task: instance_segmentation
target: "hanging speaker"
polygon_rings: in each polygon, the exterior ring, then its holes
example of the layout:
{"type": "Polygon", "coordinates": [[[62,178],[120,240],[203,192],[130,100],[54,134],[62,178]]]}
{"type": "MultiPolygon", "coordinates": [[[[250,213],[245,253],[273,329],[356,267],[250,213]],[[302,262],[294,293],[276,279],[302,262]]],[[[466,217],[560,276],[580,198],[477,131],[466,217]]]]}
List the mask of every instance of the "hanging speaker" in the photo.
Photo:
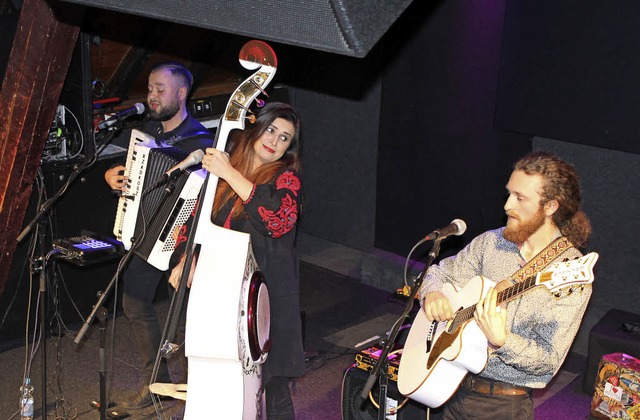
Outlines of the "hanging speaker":
{"type": "MultiPolygon", "coordinates": [[[[378,409],[370,399],[362,400],[361,393],[370,374],[362,369],[351,367],[344,373],[342,388],[342,420],[376,420],[378,417],[378,409]]],[[[397,412],[396,420],[426,420],[427,412],[427,407],[414,401],[409,400],[397,412]]],[[[387,408],[392,404],[399,406],[406,398],[400,394],[394,381],[389,381],[388,384],[387,400],[388,398],[387,408]]],[[[373,388],[371,393],[374,401],[378,402],[379,398],[379,388],[376,383],[373,388]]]]}
{"type": "Polygon", "coordinates": [[[364,57],[409,5],[412,0],[315,0],[311,1],[289,0],[282,0],[274,2],[258,2],[251,0],[217,1],[203,0],[193,0],[185,3],[173,0],[67,0],[68,2],[193,26],[234,34],[358,57],[364,57]]]}

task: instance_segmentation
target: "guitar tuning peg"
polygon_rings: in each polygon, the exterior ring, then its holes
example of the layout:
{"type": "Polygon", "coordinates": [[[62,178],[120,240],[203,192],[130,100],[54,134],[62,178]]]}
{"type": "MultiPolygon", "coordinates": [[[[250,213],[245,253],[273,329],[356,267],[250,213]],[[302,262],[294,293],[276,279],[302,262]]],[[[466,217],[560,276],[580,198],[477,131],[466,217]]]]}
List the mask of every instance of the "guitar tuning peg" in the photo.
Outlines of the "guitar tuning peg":
{"type": "Polygon", "coordinates": [[[257,107],[261,108],[264,107],[265,103],[266,102],[262,99],[258,98],[257,97],[256,102],[257,107]]]}
{"type": "Polygon", "coordinates": [[[255,123],[256,119],[255,115],[251,114],[253,115],[249,115],[245,117],[251,124],[255,123]]]}

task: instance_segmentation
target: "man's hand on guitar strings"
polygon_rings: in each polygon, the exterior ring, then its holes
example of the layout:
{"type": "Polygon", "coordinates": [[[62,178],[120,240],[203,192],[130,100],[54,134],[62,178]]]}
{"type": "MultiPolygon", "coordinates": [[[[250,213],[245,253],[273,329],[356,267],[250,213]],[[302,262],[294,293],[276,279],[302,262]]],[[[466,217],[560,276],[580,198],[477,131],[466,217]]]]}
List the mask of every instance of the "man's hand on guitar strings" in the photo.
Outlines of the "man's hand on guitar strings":
{"type": "Polygon", "coordinates": [[[428,321],[438,321],[438,322],[450,320],[453,316],[453,313],[449,299],[439,292],[431,292],[424,296],[423,305],[423,309],[428,321]]]}

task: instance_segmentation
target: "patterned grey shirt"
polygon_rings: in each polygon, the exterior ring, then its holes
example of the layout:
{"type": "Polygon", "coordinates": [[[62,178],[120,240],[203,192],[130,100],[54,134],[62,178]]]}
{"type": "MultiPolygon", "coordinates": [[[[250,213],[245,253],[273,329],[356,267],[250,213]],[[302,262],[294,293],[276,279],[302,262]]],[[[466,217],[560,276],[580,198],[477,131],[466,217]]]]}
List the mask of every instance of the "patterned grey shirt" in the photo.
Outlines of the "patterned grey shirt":
{"type": "MultiPolygon", "coordinates": [[[[575,337],[592,292],[591,284],[567,288],[560,293],[552,294],[544,287],[535,287],[507,304],[507,337],[504,345],[490,354],[486,368],[480,372],[480,376],[531,388],[543,388],[560,368],[575,337]]],[[[429,270],[419,294],[421,300],[428,292],[441,291],[443,283],[451,283],[461,289],[472,277],[480,275],[496,282],[509,278],[526,263],[515,244],[503,238],[503,228],[486,232],[473,239],[468,245],[455,256],[444,259],[437,265],[433,265],[429,270]]],[[[571,248],[559,256],[558,260],[582,256],[577,249],[571,248]]]]}

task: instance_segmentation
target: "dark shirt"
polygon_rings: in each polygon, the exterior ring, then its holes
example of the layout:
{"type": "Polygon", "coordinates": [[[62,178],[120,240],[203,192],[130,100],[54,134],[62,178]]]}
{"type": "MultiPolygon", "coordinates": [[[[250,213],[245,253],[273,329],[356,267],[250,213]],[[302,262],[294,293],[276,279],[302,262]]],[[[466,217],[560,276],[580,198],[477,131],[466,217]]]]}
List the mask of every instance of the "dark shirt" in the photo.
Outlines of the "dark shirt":
{"type": "MultiPolygon", "coordinates": [[[[200,122],[189,114],[181,123],[178,127],[170,131],[164,132],[161,122],[146,118],[137,129],[154,137],[159,142],[169,146],[173,146],[187,153],[190,153],[198,149],[203,149],[213,146],[213,134],[204,127],[200,122]]],[[[131,134],[131,128],[122,131],[111,143],[121,147],[128,148],[131,134]]],[[[124,164],[120,162],[117,164],[124,164]]]]}
{"type": "Polygon", "coordinates": [[[162,143],[169,146],[173,146],[188,153],[198,149],[204,149],[213,145],[213,135],[197,120],[189,114],[181,123],[178,127],[168,132],[164,132],[162,124],[158,121],[148,119],[142,125],[141,130],[155,138],[157,142],[162,143]]]}
{"type": "Polygon", "coordinates": [[[270,334],[272,345],[266,361],[263,366],[263,383],[267,383],[271,377],[278,376],[295,377],[303,375],[305,370],[299,300],[299,263],[295,247],[296,228],[302,200],[301,182],[298,173],[290,168],[286,168],[274,177],[270,183],[255,185],[250,197],[244,202],[244,211],[239,217],[229,218],[233,202],[227,203],[213,220],[214,224],[250,234],[252,247],[259,267],[264,275],[269,292],[271,313],[270,334]]]}

